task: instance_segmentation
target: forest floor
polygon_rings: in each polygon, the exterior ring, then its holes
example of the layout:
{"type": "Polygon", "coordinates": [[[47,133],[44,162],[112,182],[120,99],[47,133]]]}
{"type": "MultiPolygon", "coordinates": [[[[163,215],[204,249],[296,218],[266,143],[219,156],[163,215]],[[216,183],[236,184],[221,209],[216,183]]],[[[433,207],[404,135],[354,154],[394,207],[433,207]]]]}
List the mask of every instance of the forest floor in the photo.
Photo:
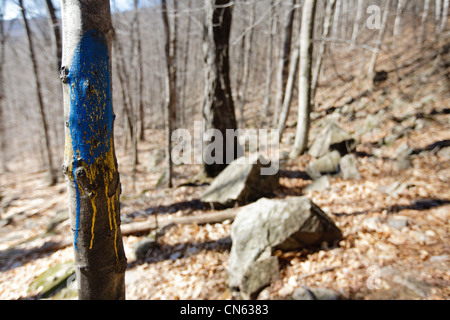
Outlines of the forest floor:
{"type": "MultiPolygon", "coordinates": [[[[318,93],[318,106],[314,113],[310,138],[314,138],[324,123],[330,119],[337,121],[342,128],[359,137],[356,155],[361,176],[361,180],[347,180],[330,175],[330,187],[324,191],[305,192],[303,188],[311,183],[304,171],[311,158],[307,155],[281,162],[281,188],[275,192],[277,197],[306,195],[331,217],[343,232],[343,240],[336,246],[290,252],[276,252],[281,266],[279,278],[260,295],[265,299],[287,298],[299,286],[330,288],[351,299],[450,299],[450,152],[449,148],[450,132],[449,47],[441,43],[422,50],[416,48],[396,53],[396,71],[390,54],[380,54],[378,69],[390,70],[388,80],[364,95],[360,94],[371,88],[372,83],[357,76],[358,70],[344,82],[331,74],[330,79],[323,81],[318,93]],[[412,149],[411,166],[400,168],[396,153],[406,145],[412,149]],[[409,222],[401,230],[391,226],[389,222],[395,216],[409,222]],[[435,59],[439,47],[443,48],[440,62],[435,59]]],[[[50,243],[58,243],[71,238],[68,221],[64,220],[50,233],[46,232],[49,223],[55,216],[67,213],[66,188],[63,178],[53,187],[46,186],[43,171],[33,171],[32,163],[18,161],[8,164],[10,172],[1,174],[0,285],[0,299],[37,299],[40,295],[27,289],[35,278],[50,267],[59,263],[73,260],[73,247],[69,246],[56,250],[38,250],[50,243]]],[[[123,237],[128,263],[126,274],[126,299],[228,299],[232,296],[227,287],[227,266],[231,243],[231,220],[222,223],[201,225],[178,225],[169,229],[158,240],[159,246],[150,250],[146,256],[137,260],[133,259],[133,246],[144,234],[123,237]]],[[[134,175],[131,166],[131,153],[118,146],[117,153],[122,185],[121,208],[122,224],[151,219],[169,219],[174,216],[202,215],[215,211],[198,201],[206,186],[180,186],[199,171],[199,165],[182,165],[174,168],[174,189],[156,185],[163,171],[164,161],[155,167],[148,163],[153,151],[163,149],[164,131],[148,129],[146,133],[147,140],[139,144],[140,163],[134,175]]],[[[291,112],[281,146],[281,152],[290,150],[295,129],[296,107],[291,112]]],[[[258,124],[259,105],[255,102],[248,105],[248,118],[258,124]]],[[[335,56],[335,60],[346,61],[344,57],[335,56]]]]}

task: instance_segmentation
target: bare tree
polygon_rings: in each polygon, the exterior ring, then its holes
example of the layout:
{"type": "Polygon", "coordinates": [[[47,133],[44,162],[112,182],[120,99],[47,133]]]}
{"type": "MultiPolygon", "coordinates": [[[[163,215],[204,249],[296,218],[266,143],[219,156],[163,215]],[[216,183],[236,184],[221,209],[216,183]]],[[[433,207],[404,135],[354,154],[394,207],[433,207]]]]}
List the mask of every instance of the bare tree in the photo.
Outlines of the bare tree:
{"type": "Polygon", "coordinates": [[[288,78],[291,49],[293,29],[295,10],[296,0],[290,0],[287,16],[285,20],[285,24],[282,39],[282,44],[280,56],[278,64],[278,68],[276,78],[277,87],[277,91],[275,99],[275,106],[273,118],[273,123],[275,127],[278,121],[278,115],[282,106],[284,98],[285,91],[287,79],[288,78]]]}
{"type": "Polygon", "coordinates": [[[55,52],[55,57],[56,69],[59,74],[61,66],[62,53],[61,32],[59,22],[56,16],[55,9],[51,0],[46,0],[46,5],[48,17],[49,26],[52,31],[52,38],[54,46],[55,52]]]}
{"type": "MultiPolygon", "coordinates": [[[[334,14],[333,21],[333,27],[332,34],[333,38],[337,39],[338,35],[339,18],[341,13],[341,0],[337,0],[336,7],[334,14]]],[[[332,43],[332,47],[334,47],[335,43],[332,43]]]]}
{"type": "MultiPolygon", "coordinates": [[[[316,63],[313,71],[311,87],[311,103],[313,107],[316,93],[316,89],[318,84],[318,80],[321,72],[323,59],[326,49],[326,42],[325,40],[328,36],[330,30],[331,22],[332,15],[336,1],[334,0],[328,0],[327,3],[324,21],[323,23],[322,40],[319,47],[318,54],[316,59],[316,63]]],[[[354,40],[356,40],[356,36],[355,39],[352,39],[352,45],[354,40]]]]}
{"type": "Polygon", "coordinates": [[[135,54],[137,57],[135,71],[136,69],[136,99],[135,99],[139,117],[139,140],[144,140],[145,122],[145,117],[143,99],[142,97],[143,93],[143,60],[141,42],[141,33],[139,11],[139,0],[133,0],[134,8],[134,21],[136,36],[136,50],[135,54]]]}
{"type": "MultiPolygon", "coordinates": [[[[358,0],[356,17],[355,18],[354,23],[352,36],[351,41],[350,49],[353,50],[355,46],[356,40],[359,32],[359,28],[361,21],[363,10],[363,0],[358,0]]],[[[327,7],[328,9],[329,4],[328,2],[327,7]]]]}
{"type": "Polygon", "coordinates": [[[310,122],[311,100],[311,73],[312,65],[313,43],[314,19],[317,1],[315,0],[305,0],[302,18],[300,38],[300,59],[299,82],[299,101],[297,127],[296,135],[293,149],[290,154],[290,158],[294,158],[301,154],[306,150],[308,141],[310,122]]]}
{"type": "Polygon", "coordinates": [[[382,19],[381,28],[380,28],[376,43],[376,46],[371,59],[368,72],[370,76],[373,76],[375,69],[377,57],[382,45],[384,37],[388,22],[388,16],[389,18],[391,0],[386,0],[382,19]]]}
{"type": "Polygon", "coordinates": [[[397,8],[396,11],[396,15],[394,24],[393,37],[393,43],[394,47],[396,46],[396,42],[399,32],[401,19],[405,6],[405,4],[406,0],[398,0],[397,8]]]}
{"type": "Polygon", "coordinates": [[[166,178],[168,182],[168,187],[172,188],[172,168],[171,145],[171,136],[174,129],[174,125],[176,121],[177,99],[177,23],[178,25],[177,18],[178,0],[173,0],[174,10],[172,28],[170,25],[167,4],[166,0],[161,0],[162,10],[162,16],[164,27],[166,43],[165,45],[166,65],[167,69],[166,80],[166,99],[165,116],[166,138],[166,157],[167,165],[166,178]]]}
{"type": "Polygon", "coordinates": [[[300,52],[300,43],[299,40],[292,53],[288,79],[286,86],[283,104],[279,118],[278,126],[277,127],[279,136],[278,137],[279,141],[281,141],[283,132],[284,132],[287,118],[288,116],[291,104],[293,91],[297,72],[298,72],[298,68],[300,52]]]}
{"type": "MultiPolygon", "coordinates": [[[[132,146],[132,154],[133,158],[132,163],[133,172],[135,172],[138,161],[137,133],[137,129],[135,119],[133,105],[133,101],[131,95],[130,81],[130,77],[127,71],[125,63],[125,59],[120,40],[117,35],[113,40],[113,46],[115,51],[116,57],[116,66],[120,87],[121,94],[126,121],[126,129],[128,129],[130,133],[130,137],[132,146]]],[[[124,144],[126,150],[127,140],[126,139],[124,144]]],[[[127,130],[125,130],[125,139],[127,136],[127,130]]]]}
{"type": "Polygon", "coordinates": [[[239,127],[243,128],[245,124],[244,107],[247,101],[247,92],[250,72],[250,68],[252,48],[253,43],[254,27],[256,16],[256,2],[251,3],[251,11],[249,25],[249,32],[245,34],[244,39],[243,69],[242,83],[239,89],[239,115],[240,113],[239,122],[239,127]]]}
{"type": "Polygon", "coordinates": [[[48,176],[48,181],[50,185],[56,184],[57,179],[56,174],[54,170],[53,159],[50,140],[48,125],[46,116],[46,112],[43,100],[42,95],[41,83],[39,77],[39,72],[35,53],[34,48],[33,40],[30,27],[28,22],[26,10],[23,4],[23,0],[19,0],[18,4],[19,4],[28,41],[29,52],[29,56],[32,63],[33,69],[33,74],[35,82],[36,90],[36,94],[41,120],[44,142],[46,161],[48,176]]]}
{"type": "Polygon", "coordinates": [[[426,30],[426,24],[428,16],[430,5],[430,0],[425,0],[421,23],[420,30],[419,43],[422,47],[424,41],[426,30]]]}
{"type": "Polygon", "coordinates": [[[4,16],[6,0],[1,0],[0,5],[0,151],[2,159],[2,163],[0,169],[0,171],[5,172],[7,171],[6,160],[6,145],[5,132],[6,134],[5,125],[4,113],[3,111],[5,106],[4,101],[5,101],[4,86],[4,80],[3,69],[5,61],[5,41],[6,35],[4,25],[4,16]]]}
{"type": "Polygon", "coordinates": [[[65,174],[69,197],[69,210],[74,239],[76,271],[79,299],[125,299],[125,279],[126,260],[120,227],[120,197],[121,187],[114,147],[114,115],[112,103],[111,73],[110,69],[112,40],[114,32],[111,19],[109,0],[62,0],[63,42],[63,54],[61,78],[63,83],[64,105],[66,125],[65,132],[66,143],[63,170],[65,174]]]}
{"type": "Polygon", "coordinates": [[[264,103],[262,112],[265,112],[266,119],[268,125],[269,121],[270,113],[271,92],[271,88],[273,69],[273,52],[274,38],[276,30],[276,22],[274,18],[274,0],[270,0],[270,9],[271,15],[270,13],[269,34],[269,42],[267,52],[266,71],[266,75],[265,94],[264,103]]]}
{"type": "MultiPolygon", "coordinates": [[[[189,57],[190,43],[191,35],[190,37],[191,29],[191,24],[192,20],[190,15],[188,15],[184,47],[183,68],[181,75],[182,79],[181,91],[179,103],[180,108],[179,109],[179,114],[180,124],[185,123],[186,119],[187,104],[186,101],[186,95],[188,83],[187,83],[189,67],[189,57]]],[[[190,9],[192,5],[192,0],[189,0],[187,4],[187,9],[190,9]]]]}
{"type": "Polygon", "coordinates": [[[449,6],[450,0],[444,0],[444,2],[442,12],[441,24],[439,30],[438,34],[441,34],[445,29],[445,28],[447,21],[449,6]]]}
{"type": "Polygon", "coordinates": [[[206,22],[204,30],[205,85],[204,100],[202,114],[203,112],[203,119],[204,141],[211,146],[213,141],[216,142],[215,155],[214,154],[215,161],[211,161],[205,155],[205,149],[203,158],[203,170],[206,175],[210,177],[215,177],[228,165],[226,164],[238,156],[234,139],[227,140],[226,129],[237,129],[234,107],[230,83],[229,70],[229,41],[232,18],[232,8],[233,2],[230,0],[205,0],[206,22]],[[207,134],[213,130],[218,130],[223,138],[222,144],[216,141],[219,137],[207,134]]]}
{"type": "Polygon", "coordinates": [[[442,9],[442,0],[435,0],[435,36],[438,36],[439,34],[439,28],[442,15],[441,13],[442,9]]]}

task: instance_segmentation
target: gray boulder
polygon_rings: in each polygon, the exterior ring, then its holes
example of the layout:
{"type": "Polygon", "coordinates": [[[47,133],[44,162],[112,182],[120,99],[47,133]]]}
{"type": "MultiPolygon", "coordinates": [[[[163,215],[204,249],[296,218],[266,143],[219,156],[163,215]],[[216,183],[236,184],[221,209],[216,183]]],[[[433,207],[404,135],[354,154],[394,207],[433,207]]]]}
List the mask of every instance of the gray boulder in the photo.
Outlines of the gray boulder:
{"type": "Polygon", "coordinates": [[[351,152],[355,149],[355,139],[346,131],[340,127],[334,122],[329,122],[323,129],[321,133],[317,137],[314,141],[309,149],[308,153],[312,156],[318,158],[323,156],[330,151],[338,150],[341,155],[344,155],[351,152]]]}
{"type": "Polygon", "coordinates": [[[300,287],[295,290],[291,297],[292,300],[345,300],[345,297],[341,293],[325,288],[314,288],[300,287]]]}
{"type": "Polygon", "coordinates": [[[52,296],[67,286],[69,277],[73,276],[75,272],[75,266],[73,261],[68,261],[68,262],[57,264],[51,267],[39,275],[29,286],[28,291],[34,294],[38,294],[42,298],[47,298],[52,296]]]}
{"type": "Polygon", "coordinates": [[[408,218],[404,216],[396,216],[398,217],[393,217],[388,219],[388,225],[392,228],[399,230],[400,230],[405,227],[407,227],[410,223],[408,218]]]}
{"type": "Polygon", "coordinates": [[[432,285],[419,279],[419,275],[389,266],[381,268],[379,275],[390,287],[388,295],[383,289],[377,292],[385,298],[382,299],[388,299],[391,297],[400,300],[427,299],[431,294],[432,285]]]}
{"type": "Polygon", "coordinates": [[[411,158],[411,153],[412,155],[413,150],[412,148],[407,145],[409,144],[404,143],[397,148],[395,152],[395,166],[397,170],[404,170],[409,168],[413,166],[413,164],[411,158]]]}
{"type": "Polygon", "coordinates": [[[274,190],[279,186],[279,170],[274,166],[270,161],[266,160],[258,154],[254,154],[244,158],[242,157],[235,160],[228,165],[213,181],[201,198],[201,202],[211,203],[216,207],[228,207],[233,206],[236,202],[240,205],[244,205],[257,200],[262,197],[272,195],[274,190]]]}
{"type": "Polygon", "coordinates": [[[141,258],[144,258],[146,255],[150,250],[158,247],[158,243],[156,237],[156,232],[152,232],[146,237],[140,240],[133,245],[133,253],[132,255],[135,261],[141,258]]]}
{"type": "Polygon", "coordinates": [[[286,250],[297,250],[304,247],[321,245],[322,242],[333,242],[341,238],[341,232],[330,218],[307,197],[291,197],[284,199],[269,199],[263,198],[252,204],[241,208],[236,217],[231,230],[232,246],[230,254],[228,271],[229,277],[229,287],[233,290],[239,290],[244,297],[254,298],[262,289],[270,284],[278,275],[278,265],[277,258],[271,255],[275,249],[286,250]]]}
{"type": "Polygon", "coordinates": [[[319,192],[324,191],[330,187],[330,182],[328,176],[325,175],[313,181],[311,184],[304,188],[305,193],[306,192],[319,191],[319,192]]]}
{"type": "Polygon", "coordinates": [[[330,173],[334,173],[338,172],[338,168],[341,157],[340,153],[336,150],[328,153],[319,158],[308,165],[305,170],[308,175],[313,179],[318,179],[324,174],[330,173]]]}
{"type": "Polygon", "coordinates": [[[358,163],[356,158],[354,154],[348,154],[343,157],[339,160],[340,173],[343,179],[361,179],[361,177],[360,173],[358,169],[358,163]]]}

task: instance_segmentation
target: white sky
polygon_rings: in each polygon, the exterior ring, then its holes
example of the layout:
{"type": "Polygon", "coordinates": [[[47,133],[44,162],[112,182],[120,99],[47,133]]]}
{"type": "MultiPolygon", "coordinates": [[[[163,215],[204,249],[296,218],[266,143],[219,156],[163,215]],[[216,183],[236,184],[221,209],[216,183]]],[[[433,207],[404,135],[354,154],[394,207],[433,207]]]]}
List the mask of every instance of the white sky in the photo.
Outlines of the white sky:
{"type": "MultiPolygon", "coordinates": [[[[32,16],[39,15],[45,16],[46,12],[44,0],[24,0],[24,4],[27,10],[32,16]]],[[[20,12],[17,5],[15,0],[6,0],[6,4],[4,20],[8,20],[20,17],[20,12]]],[[[132,9],[133,5],[133,0],[115,0],[116,3],[119,10],[125,10],[132,9]]],[[[59,12],[60,4],[60,0],[52,0],[55,7],[59,12]]],[[[151,1],[145,0],[140,0],[140,6],[145,5],[151,1]]],[[[114,0],[111,0],[111,7],[114,11],[114,0]]]]}

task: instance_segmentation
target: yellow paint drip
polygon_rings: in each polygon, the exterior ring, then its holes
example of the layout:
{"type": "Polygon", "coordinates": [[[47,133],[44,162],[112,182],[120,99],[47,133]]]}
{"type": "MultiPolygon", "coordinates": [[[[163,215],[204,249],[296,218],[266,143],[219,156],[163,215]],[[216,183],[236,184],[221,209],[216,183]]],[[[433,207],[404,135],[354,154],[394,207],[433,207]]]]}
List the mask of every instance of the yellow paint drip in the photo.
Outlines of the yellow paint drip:
{"type": "Polygon", "coordinates": [[[89,249],[92,249],[94,240],[94,229],[96,216],[97,210],[95,203],[95,195],[92,199],[91,197],[91,202],[93,210],[93,214],[91,230],[91,238],[90,245],[89,249]]]}
{"type": "MultiPolygon", "coordinates": [[[[99,167],[104,169],[103,176],[104,190],[107,201],[107,208],[110,230],[115,232],[114,239],[114,246],[116,258],[118,260],[117,238],[118,234],[118,226],[115,211],[115,202],[118,198],[117,189],[111,197],[108,195],[110,191],[109,189],[111,181],[113,181],[115,172],[115,166],[113,150],[113,140],[111,136],[110,149],[108,153],[101,157],[96,159],[92,165],[88,166],[84,166],[89,185],[93,187],[100,173],[99,167]]],[[[93,211],[91,225],[91,236],[89,249],[93,249],[95,234],[95,226],[98,210],[95,202],[97,197],[96,191],[90,191],[93,193],[87,195],[90,199],[91,206],[93,211]]],[[[72,143],[67,143],[65,149],[66,159],[72,159],[75,151],[70,147],[72,143]]],[[[75,180],[73,176],[69,176],[71,180],[75,181],[79,190],[81,190],[83,196],[86,196],[85,191],[80,182],[75,180]]],[[[71,162],[69,172],[72,172],[72,168],[73,164],[71,162]]]]}
{"type": "Polygon", "coordinates": [[[116,259],[118,259],[117,244],[117,233],[118,229],[117,225],[115,212],[114,203],[115,193],[112,198],[113,198],[112,204],[112,208],[114,224],[115,234],[114,241],[114,245],[116,257],[116,259]]]}

